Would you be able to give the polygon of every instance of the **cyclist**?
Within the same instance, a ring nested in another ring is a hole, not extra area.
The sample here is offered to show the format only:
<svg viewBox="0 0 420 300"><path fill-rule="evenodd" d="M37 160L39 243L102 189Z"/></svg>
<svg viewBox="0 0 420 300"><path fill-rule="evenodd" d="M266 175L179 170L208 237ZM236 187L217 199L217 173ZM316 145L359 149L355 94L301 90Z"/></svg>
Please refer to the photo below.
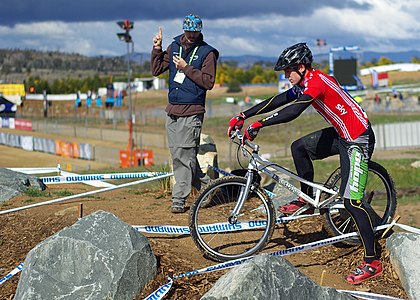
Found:
<svg viewBox="0 0 420 300"><path fill-rule="evenodd" d="M299 43L285 49L280 56L274 69L276 71L283 71L292 85L290 89L265 100L232 118L229 123L228 136L234 129L241 129L246 118L276 110L273 114L251 124L244 132L242 143L247 139L251 141L255 139L260 129L267 126L288 122L298 117L307 108L311 106L322 115L327 122L332 126L309 134L293 142L291 148L293 158L297 173L301 177L312 182L314 178L314 171L312 160L322 159L339 153L342 176L340 194L344 200L344 205L356 223L364 249L364 257L363 264L345 278L351 284L358 284L367 279L382 274L382 265L375 251L373 224L367 210L367 204L362 202L364 190L366 185L368 168L368 162L374 150L375 139L374 134L366 114L354 99L345 91L341 87L334 77L312 68L313 57L311 51L305 43ZM303 200L299 199L281 207L280 211L286 214L292 214L307 203ZM302 182L300 190L312 196L312 188ZM313 213L313 207L306 212Z"/></svg>

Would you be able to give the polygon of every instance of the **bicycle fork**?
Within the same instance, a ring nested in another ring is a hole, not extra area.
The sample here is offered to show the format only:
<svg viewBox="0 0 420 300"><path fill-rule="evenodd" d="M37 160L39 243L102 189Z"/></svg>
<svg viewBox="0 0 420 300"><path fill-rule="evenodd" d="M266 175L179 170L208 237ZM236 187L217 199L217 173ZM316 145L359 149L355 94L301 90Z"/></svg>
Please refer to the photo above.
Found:
<svg viewBox="0 0 420 300"><path fill-rule="evenodd" d="M250 192L251 192L255 189L254 180L255 176L254 173L255 171L249 169L246 175L246 180L247 178L246 184L245 186L240 188L239 196L236 202L236 204L229 217L228 218L229 223L234 225L237 221L243 206Z"/></svg>

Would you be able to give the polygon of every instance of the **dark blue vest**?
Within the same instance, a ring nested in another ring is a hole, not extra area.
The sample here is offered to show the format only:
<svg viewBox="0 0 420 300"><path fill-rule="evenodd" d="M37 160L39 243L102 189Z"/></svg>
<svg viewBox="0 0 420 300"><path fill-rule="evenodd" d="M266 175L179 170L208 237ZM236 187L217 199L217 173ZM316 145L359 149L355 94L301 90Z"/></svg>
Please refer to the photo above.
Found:
<svg viewBox="0 0 420 300"><path fill-rule="evenodd" d="M181 46L180 41L181 35L174 38L174 40L171 45L170 61L169 68L169 90L168 99L171 104L198 104L205 105L206 94L206 90L193 82L193 81L186 76L182 84L175 82L174 78L177 72L173 59L173 55L179 55L179 51ZM186 53L183 48L182 53L182 57L186 62L194 67L194 69L201 69L203 63L208 54L212 51L216 51L216 55L218 54L216 49L215 49L203 41L199 45L199 46L191 62L190 59L195 47L193 47Z"/></svg>

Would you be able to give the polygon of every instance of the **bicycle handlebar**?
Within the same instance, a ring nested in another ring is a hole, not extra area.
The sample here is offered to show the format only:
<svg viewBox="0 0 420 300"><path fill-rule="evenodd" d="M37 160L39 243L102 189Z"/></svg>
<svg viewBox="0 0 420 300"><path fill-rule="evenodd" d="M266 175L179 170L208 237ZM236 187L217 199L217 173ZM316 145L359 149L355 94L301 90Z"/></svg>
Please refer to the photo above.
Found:
<svg viewBox="0 0 420 300"><path fill-rule="evenodd" d="M244 147L244 146L242 143L243 136L242 132L238 129L236 129L234 133L231 135L231 139L238 138L239 141L241 146ZM257 144L255 144L247 139L244 140L246 146L250 147L251 148L253 152L258 152L260 146Z"/></svg>

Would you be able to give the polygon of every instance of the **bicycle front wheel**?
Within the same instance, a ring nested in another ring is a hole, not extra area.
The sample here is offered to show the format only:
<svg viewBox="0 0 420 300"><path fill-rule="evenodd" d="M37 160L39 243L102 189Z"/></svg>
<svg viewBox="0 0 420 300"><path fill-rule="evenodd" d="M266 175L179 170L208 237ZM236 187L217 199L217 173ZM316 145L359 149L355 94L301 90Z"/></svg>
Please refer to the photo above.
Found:
<svg viewBox="0 0 420 300"><path fill-rule="evenodd" d="M220 262L247 257L252 255L262 250L271 237L274 229L275 221L275 217L273 205L270 198L261 188L255 187L249 194L236 220L232 220L230 217L238 199L241 189L245 189L246 183L246 178L235 176L228 176L217 179L209 185L197 196L196 200L191 209L190 220L189 226L192 238L196 245L206 258Z"/></svg>
<svg viewBox="0 0 420 300"><path fill-rule="evenodd" d="M368 204L369 209L367 209L375 226L386 224L391 222L395 214L397 203L397 198L393 180L385 168L376 162L370 161L368 165L368 177L364 195L363 201ZM329 208L320 210L324 217L324 227L330 236L335 236L355 231L357 230L355 223L346 209L343 207L341 208ZM341 170L339 167L330 177L324 185L339 190L341 182ZM344 241L343 244L356 245L362 243L358 237ZM377 232L376 237L381 233ZM336 202L342 202L341 199ZM372 207L374 212L370 211Z"/></svg>

